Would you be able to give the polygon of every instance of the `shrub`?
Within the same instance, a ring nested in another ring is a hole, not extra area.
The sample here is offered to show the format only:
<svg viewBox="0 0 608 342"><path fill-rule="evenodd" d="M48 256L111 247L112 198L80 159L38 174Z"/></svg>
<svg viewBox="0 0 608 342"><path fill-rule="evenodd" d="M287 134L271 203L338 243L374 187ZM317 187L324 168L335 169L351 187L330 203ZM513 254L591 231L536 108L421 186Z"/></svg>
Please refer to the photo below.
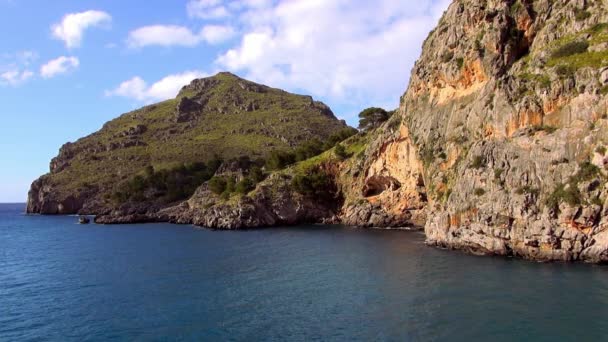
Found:
<svg viewBox="0 0 608 342"><path fill-rule="evenodd" d="M496 180L500 180L503 173L504 173L504 169L500 168L498 168L494 170L494 177Z"/></svg>
<svg viewBox="0 0 608 342"><path fill-rule="evenodd" d="M213 177L209 180L208 184L209 190L216 194L222 194L226 190L227 184L227 180L223 177Z"/></svg>
<svg viewBox="0 0 608 342"><path fill-rule="evenodd" d="M512 15L516 15L519 12L524 9L524 6L518 1L516 1L512 3L510 7L510 11Z"/></svg>
<svg viewBox="0 0 608 342"><path fill-rule="evenodd" d="M598 146L595 151L599 154L603 156L605 156L606 152L607 152L607 148L604 146Z"/></svg>
<svg viewBox="0 0 608 342"><path fill-rule="evenodd" d="M546 205L555 210L559 209L559 204L563 202L567 203L571 206L581 205L580 204L582 201L581 195L578 189L575 184L569 184L568 186L563 184L559 184L550 196L546 199Z"/></svg>
<svg viewBox="0 0 608 342"><path fill-rule="evenodd" d="M342 160L347 159L349 156L344 147L340 144L339 144L335 146L334 154L335 152L336 157Z"/></svg>
<svg viewBox="0 0 608 342"><path fill-rule="evenodd" d="M402 121L400 116L391 115L391 120L388 125L388 129L392 131L396 130L401 125ZM394 114L397 111L393 111Z"/></svg>
<svg viewBox="0 0 608 342"><path fill-rule="evenodd" d="M234 178L230 177L229 176L226 182L225 192L232 193L234 193L236 190L236 182Z"/></svg>
<svg viewBox="0 0 608 342"><path fill-rule="evenodd" d="M260 167L258 166L253 166L249 171L249 176L251 180L256 183L262 182L266 177L264 173Z"/></svg>
<svg viewBox="0 0 608 342"><path fill-rule="evenodd" d="M342 129L341 130L335 133L334 133L328 138L323 147L324 150L328 150L335 146L337 144L345 140L358 133L359 132L355 129L350 127Z"/></svg>
<svg viewBox="0 0 608 342"><path fill-rule="evenodd" d="M464 65L464 59L462 57L458 57L457 59L456 57L456 63L458 67L458 69L462 69Z"/></svg>
<svg viewBox="0 0 608 342"><path fill-rule="evenodd" d="M578 9L578 7L575 11L575 17L576 21L582 21L588 19L590 16L591 18L591 13L588 11L582 9Z"/></svg>
<svg viewBox="0 0 608 342"><path fill-rule="evenodd" d="M559 65L555 68L555 72L560 76L565 77L569 77L573 76L575 71L571 66L563 65Z"/></svg>
<svg viewBox="0 0 608 342"><path fill-rule="evenodd" d="M579 182L587 181L591 180L599 174L600 174L600 170L597 166L593 164L588 161L579 164L579 171L574 176L570 178L570 182L576 184L581 183Z"/></svg>
<svg viewBox="0 0 608 342"><path fill-rule="evenodd" d="M246 177L236 184L235 191L238 193L242 194L246 194L255 189L255 184L253 180L247 177Z"/></svg>
<svg viewBox="0 0 608 342"><path fill-rule="evenodd" d="M312 170L314 171L309 171L305 174L296 175L293 179L291 184L295 191L305 196L312 197L321 200L329 200L333 199L334 191L335 187L330 178L323 172L319 170Z"/></svg>
<svg viewBox="0 0 608 342"><path fill-rule="evenodd" d="M206 164L202 162L193 163L185 165L184 164L168 169L156 171L153 166L148 166L143 170L142 174L136 176L121 185L121 190L112 196L113 200L118 203L123 203L129 200L141 202L150 199L161 200L170 202L184 199L192 195L198 187L211 178L221 163L221 159L215 159Z"/></svg>
<svg viewBox="0 0 608 342"><path fill-rule="evenodd" d="M587 51L589 47L589 43L586 41L574 41L565 44L555 50L552 54L552 58L561 58L570 56L583 53Z"/></svg>
<svg viewBox="0 0 608 342"><path fill-rule="evenodd" d="M129 200L130 196L125 192L119 191L112 193L111 200L114 202L118 204L123 203Z"/></svg>
<svg viewBox="0 0 608 342"><path fill-rule="evenodd" d="M481 156L475 156L473 159L472 163L470 164L470 168L476 169L480 169L484 167L485 167L486 163L485 159Z"/></svg>
<svg viewBox="0 0 608 342"><path fill-rule="evenodd" d="M345 128L331 135L325 143L322 143L319 139L314 139L309 141L292 151L273 151L265 162L266 168L271 171L280 170L292 164L312 158L332 148L337 144L358 133L357 129L350 128ZM255 171L258 173L256 182L263 180L263 178L259 171ZM362 121L362 122L366 120L376 120L369 117Z"/></svg>
<svg viewBox="0 0 608 342"><path fill-rule="evenodd" d="M295 151L295 161L297 162L301 161L306 160L320 154L324 151L323 147L323 143L317 139L313 139L305 143L299 147Z"/></svg>
<svg viewBox="0 0 608 342"><path fill-rule="evenodd" d="M482 188L477 188L474 190L474 194L477 196L483 196L485 194L485 190Z"/></svg>
<svg viewBox="0 0 608 342"><path fill-rule="evenodd" d="M590 33L597 34L607 29L608 29L608 23L602 23L594 25L590 30L592 32Z"/></svg>
<svg viewBox="0 0 608 342"><path fill-rule="evenodd" d="M279 170L283 169L287 166L294 163L296 158L294 153L281 151L272 151L266 162L266 167L270 170Z"/></svg>
<svg viewBox="0 0 608 342"><path fill-rule="evenodd" d="M152 177L154 175L155 171L154 167L151 165L150 165L145 168L144 173L146 177Z"/></svg>
<svg viewBox="0 0 608 342"><path fill-rule="evenodd" d="M453 58L454 57L454 53L451 51L445 51L441 56L441 61L444 63L450 62Z"/></svg>
<svg viewBox="0 0 608 342"><path fill-rule="evenodd" d="M223 159L217 155L215 155L207 164L208 169L213 170L217 170L222 165L223 161Z"/></svg>

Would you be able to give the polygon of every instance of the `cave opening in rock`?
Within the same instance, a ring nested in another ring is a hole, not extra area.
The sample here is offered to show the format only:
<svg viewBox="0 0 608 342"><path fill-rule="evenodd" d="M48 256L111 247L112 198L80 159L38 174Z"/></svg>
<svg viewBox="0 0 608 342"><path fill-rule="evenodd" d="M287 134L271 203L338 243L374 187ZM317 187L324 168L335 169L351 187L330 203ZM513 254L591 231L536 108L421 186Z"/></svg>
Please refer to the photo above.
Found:
<svg viewBox="0 0 608 342"><path fill-rule="evenodd" d="M373 176L368 179L363 189L363 196L367 198L372 197L378 196L388 190L394 191L401 188L401 183L393 177L379 176Z"/></svg>

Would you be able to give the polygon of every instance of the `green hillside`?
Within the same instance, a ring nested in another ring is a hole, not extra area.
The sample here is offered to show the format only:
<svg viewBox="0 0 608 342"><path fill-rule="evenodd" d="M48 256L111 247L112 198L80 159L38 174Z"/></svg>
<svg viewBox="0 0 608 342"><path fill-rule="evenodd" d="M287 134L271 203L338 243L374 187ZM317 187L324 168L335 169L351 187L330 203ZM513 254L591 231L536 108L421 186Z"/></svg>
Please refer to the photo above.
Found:
<svg viewBox="0 0 608 342"><path fill-rule="evenodd" d="M51 163L51 172L33 184L28 203L28 211L40 213L71 213L87 207L94 212L96 207L106 206L111 195L124 183L151 166L156 170L170 169L180 165L209 161L217 157L226 160L246 155L252 159L264 158L273 151L287 151L313 139L325 140L334 133L346 127L345 123L336 119L329 107L307 96L297 95L251 82L229 73L220 73L215 76L196 80L183 88L175 99L148 106L123 115L105 124L101 130L77 141L63 146L58 156Z"/></svg>

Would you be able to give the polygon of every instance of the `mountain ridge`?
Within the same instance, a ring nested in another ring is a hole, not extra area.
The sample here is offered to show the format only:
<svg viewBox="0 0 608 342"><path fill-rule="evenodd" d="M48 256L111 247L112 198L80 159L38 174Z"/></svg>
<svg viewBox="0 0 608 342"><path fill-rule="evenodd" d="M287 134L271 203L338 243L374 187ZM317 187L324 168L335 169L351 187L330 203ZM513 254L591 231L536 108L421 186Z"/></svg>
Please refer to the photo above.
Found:
<svg viewBox="0 0 608 342"><path fill-rule="evenodd" d="M64 214L80 212L97 213L111 206L107 203L109 190L150 166L158 170L170 168L184 163L207 162L217 155L227 159L248 155L253 159L262 157L274 150L288 150L312 139L324 140L340 129L347 127L345 123L336 119L330 108L323 103L315 101L309 96L297 95L248 81L230 73L224 72L211 77L196 80L181 89L176 98L148 106L122 115L104 124L100 130L74 142L63 145L57 157L53 158L50 164L50 173L35 182L29 195L27 212L31 213Z"/></svg>

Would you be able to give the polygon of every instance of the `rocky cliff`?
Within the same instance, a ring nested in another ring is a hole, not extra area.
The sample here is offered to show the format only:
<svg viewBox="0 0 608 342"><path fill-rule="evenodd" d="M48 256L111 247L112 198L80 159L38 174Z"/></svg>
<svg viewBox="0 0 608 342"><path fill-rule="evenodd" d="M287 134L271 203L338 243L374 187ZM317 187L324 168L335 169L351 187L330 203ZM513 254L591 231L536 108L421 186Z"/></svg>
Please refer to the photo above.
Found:
<svg viewBox="0 0 608 342"><path fill-rule="evenodd" d="M511 255L540 260L566 260L605 261L608 257L608 190L606 185L608 129L607 111L608 75L608 4L603 1L485 1L459 0L453 2L435 29L425 42L422 55L413 70L409 87L402 99L400 133L380 150L416 150L412 157L396 162L385 152L372 157L371 165L383 164L388 176L398 179L412 173L412 169L420 170L427 200L426 236L429 244L484 254ZM400 202L390 197L403 191L388 188L383 205L391 207ZM371 167L366 184L376 183L372 175L377 170Z"/></svg>
<svg viewBox="0 0 608 342"><path fill-rule="evenodd" d="M165 221L196 224L213 228L233 229L307 222L335 222L364 227L423 227L429 244L481 254L509 255L538 260L606 262L608 257L608 5L605 1L569 0L455 0L424 44L422 55L414 67L407 92L402 96L400 109L383 126L373 132L359 134L343 142L347 156L335 149L271 175L248 194L227 199L211 193L206 183L189 200L153 213L114 211L98 217L98 222ZM301 187L303 178L313 190L320 173L325 181L322 201L316 192ZM45 180L33 185L33 195L47 191ZM69 209L81 197L73 196L61 203Z"/></svg>
<svg viewBox="0 0 608 342"><path fill-rule="evenodd" d="M70 214L78 213L103 214L115 209L120 200L112 199L113 195L135 176L143 174L147 168L160 171L185 165L189 166L210 161L218 156L225 160L245 155L252 159L265 157L273 150L288 150L314 139L324 140L337 131L347 127L343 121L339 121L325 104L315 101L311 97L292 94L248 81L229 73L220 73L216 76L196 80L183 88L175 99L152 105L123 115L105 124L102 129L73 143L65 144L50 164L50 173L33 182L28 198L27 213ZM177 199L183 194L171 194ZM156 209L161 204L153 203Z"/></svg>
<svg viewBox="0 0 608 342"><path fill-rule="evenodd" d="M344 161L328 158L315 166L339 170L333 174L340 200L337 209L328 210L316 203L314 219L367 227L424 226L428 244L483 254L511 255L538 260L580 260L600 263L608 259L608 190L607 185L608 107L608 4L601 1L496 1L458 0L453 2L424 44L423 53L413 70L409 86L397 115L375 132L356 138L366 140L364 149ZM252 223L243 226L270 225L298 220L296 215L287 220L277 220L281 208L310 208L300 201L278 201L254 196L253 205L250 199L222 205L232 211L230 224L193 220L204 225L237 227L245 216ZM268 219L254 222L249 219L255 212ZM213 216L213 205L201 218ZM346 146L357 146L359 142L347 141ZM273 193L294 193L287 190Z"/></svg>

